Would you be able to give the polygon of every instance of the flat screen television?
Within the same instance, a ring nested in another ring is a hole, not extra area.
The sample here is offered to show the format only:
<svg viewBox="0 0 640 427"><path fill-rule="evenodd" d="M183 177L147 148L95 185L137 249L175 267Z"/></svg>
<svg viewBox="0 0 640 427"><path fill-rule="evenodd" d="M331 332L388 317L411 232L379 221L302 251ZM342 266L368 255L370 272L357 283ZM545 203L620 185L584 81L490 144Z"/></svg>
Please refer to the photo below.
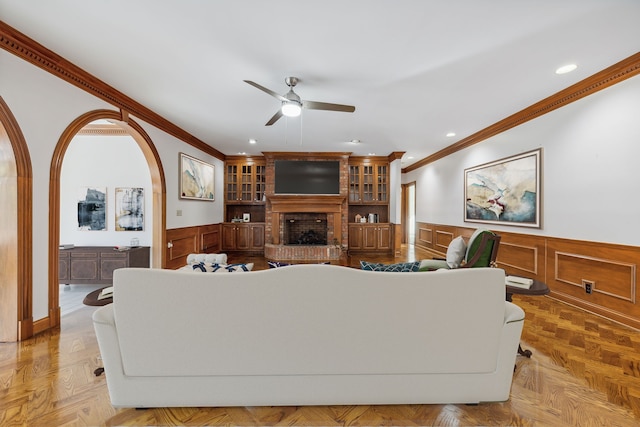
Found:
<svg viewBox="0 0 640 427"><path fill-rule="evenodd" d="M274 165L274 194L336 195L340 195L340 161L303 160L275 160Z"/></svg>

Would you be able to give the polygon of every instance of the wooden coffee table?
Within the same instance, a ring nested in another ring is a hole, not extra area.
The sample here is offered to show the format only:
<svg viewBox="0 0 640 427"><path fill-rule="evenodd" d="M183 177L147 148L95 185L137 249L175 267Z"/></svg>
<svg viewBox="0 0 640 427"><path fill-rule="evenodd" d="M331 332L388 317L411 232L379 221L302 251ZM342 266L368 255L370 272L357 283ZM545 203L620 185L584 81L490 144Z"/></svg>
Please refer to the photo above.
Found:
<svg viewBox="0 0 640 427"><path fill-rule="evenodd" d="M534 279L531 288L522 288L506 284L506 300L512 303L512 297L514 294L523 295L540 296L548 294L550 291L546 283L539 281ZM529 350L523 350L520 343L518 349L518 354L525 356L525 357L530 358L533 353Z"/></svg>
<svg viewBox="0 0 640 427"><path fill-rule="evenodd" d="M89 306L103 306L109 304L113 302L113 296L107 298L101 299L97 299L103 289L107 287L105 287L96 290L86 295L82 303Z"/></svg>

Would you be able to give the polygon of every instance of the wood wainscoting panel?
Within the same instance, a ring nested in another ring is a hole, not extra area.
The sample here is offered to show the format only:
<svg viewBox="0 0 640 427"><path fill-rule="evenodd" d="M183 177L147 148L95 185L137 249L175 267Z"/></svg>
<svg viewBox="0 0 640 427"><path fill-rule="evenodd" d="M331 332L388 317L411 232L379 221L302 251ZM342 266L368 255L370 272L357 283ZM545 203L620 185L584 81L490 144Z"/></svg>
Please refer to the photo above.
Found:
<svg viewBox="0 0 640 427"><path fill-rule="evenodd" d="M526 277L542 281L545 281L545 261L546 241L545 237L504 232L500 231L501 239L497 259L498 266L506 271L510 275Z"/></svg>
<svg viewBox="0 0 640 427"><path fill-rule="evenodd" d="M454 237L455 231L449 230L436 229L436 237L435 242L434 249L439 252L446 253L449 246Z"/></svg>
<svg viewBox="0 0 640 427"><path fill-rule="evenodd" d="M205 253L214 253L219 251L221 246L221 234L220 230L221 228L220 224L214 224L210 225L197 227L199 228L198 233L200 236L200 252Z"/></svg>
<svg viewBox="0 0 640 427"><path fill-rule="evenodd" d="M171 269L175 269L185 265L186 261L186 256L191 253L195 253L199 252L199 240L198 227L183 227L185 228L171 229L166 230L166 239L167 241L165 245L166 249L166 268Z"/></svg>
<svg viewBox="0 0 640 427"><path fill-rule="evenodd" d="M166 240L165 244L166 252L166 269L172 269L180 268L185 265L187 255L194 253L215 253L220 251L221 243L221 224L212 224L166 230Z"/></svg>
<svg viewBox="0 0 640 427"><path fill-rule="evenodd" d="M638 277L637 263L640 258L640 248L636 247L603 243L548 238L547 269L547 283L551 290L551 296L585 309L636 328L640 328L640 308L636 300Z"/></svg>
<svg viewBox="0 0 640 427"><path fill-rule="evenodd" d="M416 228L417 232L416 239L416 245L426 248L433 249L433 228L430 224L418 222Z"/></svg>
<svg viewBox="0 0 640 427"><path fill-rule="evenodd" d="M554 280L577 288L580 293L602 294L625 301L635 303L635 271L636 265L586 256L578 254L555 251L555 265Z"/></svg>

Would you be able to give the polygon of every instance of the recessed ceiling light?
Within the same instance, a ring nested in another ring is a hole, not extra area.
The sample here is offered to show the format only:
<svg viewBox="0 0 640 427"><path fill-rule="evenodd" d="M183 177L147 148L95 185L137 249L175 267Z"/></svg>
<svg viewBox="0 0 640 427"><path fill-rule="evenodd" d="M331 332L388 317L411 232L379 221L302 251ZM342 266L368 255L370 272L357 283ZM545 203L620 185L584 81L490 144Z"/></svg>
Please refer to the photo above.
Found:
<svg viewBox="0 0 640 427"><path fill-rule="evenodd" d="M256 144L257 142L257 140L252 138L250 140L249 138L249 143L252 144Z"/></svg>
<svg viewBox="0 0 640 427"><path fill-rule="evenodd" d="M452 137L456 135L455 132L450 132L446 134L446 137Z"/></svg>
<svg viewBox="0 0 640 427"><path fill-rule="evenodd" d="M371 152L367 154L370 156L373 156L377 154L375 152Z"/></svg>
<svg viewBox="0 0 640 427"><path fill-rule="evenodd" d="M361 143L361 140L357 139L353 139L349 142L353 144L357 144Z"/></svg>
<svg viewBox="0 0 640 427"><path fill-rule="evenodd" d="M414 159L414 156L408 156L407 159L409 160Z"/></svg>
<svg viewBox="0 0 640 427"><path fill-rule="evenodd" d="M565 74L575 70L577 67L577 65L575 64L569 64L562 66L555 70L556 74Z"/></svg>
<svg viewBox="0 0 640 427"><path fill-rule="evenodd" d="M238 152L238 155L246 155L246 152Z"/></svg>

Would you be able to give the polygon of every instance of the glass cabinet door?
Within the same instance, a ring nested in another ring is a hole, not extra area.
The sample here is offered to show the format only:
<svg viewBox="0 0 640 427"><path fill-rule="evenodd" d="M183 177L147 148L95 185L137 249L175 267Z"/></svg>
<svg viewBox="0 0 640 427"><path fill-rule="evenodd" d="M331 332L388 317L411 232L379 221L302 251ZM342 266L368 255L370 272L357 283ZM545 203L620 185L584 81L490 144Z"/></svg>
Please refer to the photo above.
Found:
<svg viewBox="0 0 640 427"><path fill-rule="evenodd" d="M360 191L360 167L356 165L349 165L349 202L358 202L361 200Z"/></svg>
<svg viewBox="0 0 640 427"><path fill-rule="evenodd" d="M362 165L362 202L369 203L374 201L375 192L374 181L374 167L371 165Z"/></svg>
<svg viewBox="0 0 640 427"><path fill-rule="evenodd" d="M248 164L241 165L241 191L240 200L245 201L251 201L253 194L253 189L252 180L253 176L252 172L253 166Z"/></svg>
<svg viewBox="0 0 640 427"><path fill-rule="evenodd" d="M254 197L254 201L263 201L264 196L266 188L266 165L255 165L255 178Z"/></svg>
<svg viewBox="0 0 640 427"><path fill-rule="evenodd" d="M386 202L388 198L388 180L387 165L377 165L377 181L376 202Z"/></svg>
<svg viewBox="0 0 640 427"><path fill-rule="evenodd" d="M236 165L228 164L226 170L226 200L230 201L234 201L238 199L238 166Z"/></svg>

